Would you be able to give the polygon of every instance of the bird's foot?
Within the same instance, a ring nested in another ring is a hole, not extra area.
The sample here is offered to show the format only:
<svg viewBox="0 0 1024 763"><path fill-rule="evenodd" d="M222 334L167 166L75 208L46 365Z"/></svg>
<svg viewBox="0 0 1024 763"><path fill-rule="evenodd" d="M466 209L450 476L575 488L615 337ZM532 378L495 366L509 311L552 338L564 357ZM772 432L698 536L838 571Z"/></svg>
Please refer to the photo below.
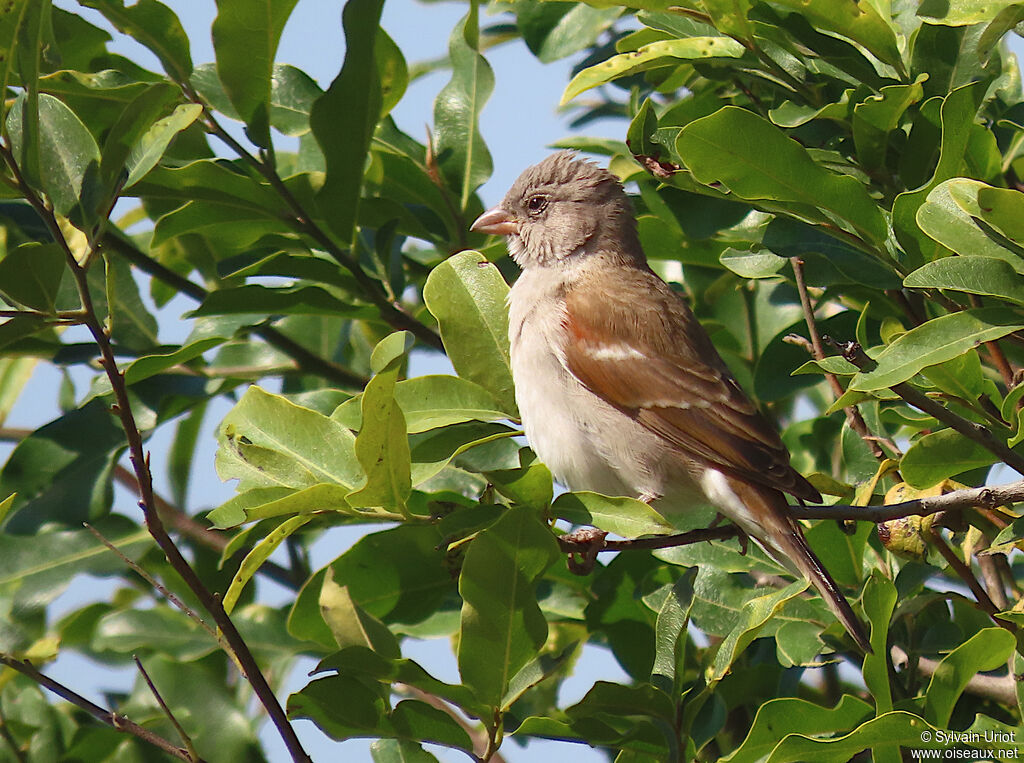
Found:
<svg viewBox="0 0 1024 763"><path fill-rule="evenodd" d="M563 551L567 553L567 561L568 569L573 573L579 575L586 575L590 573L596 564L597 555L605 546L605 540L608 533L596 528L588 527L578 529L559 538L559 543Z"/></svg>

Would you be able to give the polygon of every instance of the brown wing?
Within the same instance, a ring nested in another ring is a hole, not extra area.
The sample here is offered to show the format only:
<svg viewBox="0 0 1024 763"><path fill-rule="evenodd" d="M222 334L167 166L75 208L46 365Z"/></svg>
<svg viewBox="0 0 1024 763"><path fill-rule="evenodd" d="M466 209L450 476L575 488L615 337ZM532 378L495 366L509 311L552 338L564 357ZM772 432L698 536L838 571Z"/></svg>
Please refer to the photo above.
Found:
<svg viewBox="0 0 1024 763"><path fill-rule="evenodd" d="M812 502L820 502L822 496L790 465L788 452L775 430L740 388L688 307L662 280L649 270L630 270L629 281L609 297L606 289L586 288L591 273L569 287L565 295L567 344L564 359L569 370L588 388L693 458L741 480L775 488Z"/></svg>

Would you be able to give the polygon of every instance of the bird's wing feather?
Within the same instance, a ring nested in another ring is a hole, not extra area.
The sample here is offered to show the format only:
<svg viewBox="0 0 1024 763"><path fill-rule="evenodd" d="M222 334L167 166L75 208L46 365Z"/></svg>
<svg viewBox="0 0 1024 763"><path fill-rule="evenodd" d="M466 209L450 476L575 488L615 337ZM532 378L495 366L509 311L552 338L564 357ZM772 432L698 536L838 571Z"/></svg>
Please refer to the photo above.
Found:
<svg viewBox="0 0 1024 763"><path fill-rule="evenodd" d="M661 279L648 270L636 270L636 282L609 294L607 289L589 288L583 280L566 289L564 326L566 334L564 355L566 367L582 384L696 460L745 481L778 489L809 501L821 501L819 493L789 464L789 454L776 431L740 388L688 307ZM628 298L638 293L646 295L643 300Z"/></svg>

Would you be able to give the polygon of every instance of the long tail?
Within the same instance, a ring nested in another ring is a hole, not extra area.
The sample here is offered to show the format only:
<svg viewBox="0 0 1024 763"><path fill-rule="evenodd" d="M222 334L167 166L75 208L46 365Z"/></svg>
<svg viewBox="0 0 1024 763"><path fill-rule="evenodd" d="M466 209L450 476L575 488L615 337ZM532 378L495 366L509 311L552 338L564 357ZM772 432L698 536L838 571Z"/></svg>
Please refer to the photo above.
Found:
<svg viewBox="0 0 1024 763"><path fill-rule="evenodd" d="M806 542L799 524L792 518L784 495L779 491L730 480L731 486L746 508L745 517L732 517L774 558L789 569L802 575L813 584L836 617L864 653L873 653L864 627L833 579Z"/></svg>

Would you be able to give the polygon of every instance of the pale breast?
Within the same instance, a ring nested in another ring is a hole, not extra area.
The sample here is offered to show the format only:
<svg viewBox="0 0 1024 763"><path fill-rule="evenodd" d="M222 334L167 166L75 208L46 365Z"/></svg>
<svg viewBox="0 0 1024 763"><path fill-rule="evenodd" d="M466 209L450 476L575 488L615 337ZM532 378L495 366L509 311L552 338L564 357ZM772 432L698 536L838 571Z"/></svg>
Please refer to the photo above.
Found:
<svg viewBox="0 0 1024 763"><path fill-rule="evenodd" d="M670 471L679 471L679 463L652 462L651 455L662 451L657 436L583 386L567 369L558 348L564 344L563 312L557 279L536 277L537 271L526 271L516 283L509 296L511 361L517 400L526 436L532 448L560 482L575 490L589 490L611 495L660 496ZM537 303L545 304L548 309L536 310Z"/></svg>

